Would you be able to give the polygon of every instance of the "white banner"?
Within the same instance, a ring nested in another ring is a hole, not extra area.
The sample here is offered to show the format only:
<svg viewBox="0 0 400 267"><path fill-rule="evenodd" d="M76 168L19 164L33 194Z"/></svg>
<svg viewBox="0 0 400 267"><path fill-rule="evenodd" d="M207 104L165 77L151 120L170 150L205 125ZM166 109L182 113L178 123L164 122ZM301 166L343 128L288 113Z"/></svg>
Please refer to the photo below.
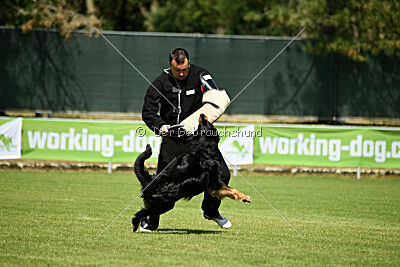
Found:
<svg viewBox="0 0 400 267"><path fill-rule="evenodd" d="M229 136L220 144L219 148L222 154L225 158L226 164L231 165L253 164L253 148L254 130L254 126L248 126L237 131L230 136Z"/></svg>
<svg viewBox="0 0 400 267"><path fill-rule="evenodd" d="M21 144L22 122L22 118L18 118L10 121L9 119L1 119L0 122L0 159L17 159L21 158Z"/></svg>

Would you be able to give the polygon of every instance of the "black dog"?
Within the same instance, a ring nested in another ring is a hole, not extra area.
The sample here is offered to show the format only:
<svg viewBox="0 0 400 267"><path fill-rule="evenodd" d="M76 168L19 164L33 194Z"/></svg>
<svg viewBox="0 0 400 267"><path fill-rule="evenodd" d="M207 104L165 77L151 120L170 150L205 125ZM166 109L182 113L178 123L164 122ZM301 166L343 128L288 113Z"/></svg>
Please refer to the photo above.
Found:
<svg viewBox="0 0 400 267"><path fill-rule="evenodd" d="M177 201L182 198L189 200L194 196L206 191L210 193L211 195L220 199L227 197L245 202L251 202L251 198L233 188L229 187L221 181L221 171L220 164L218 160L219 154L218 147L219 137L217 129L201 113L197 130L191 137L191 151L176 159L162 172L158 176L150 175L144 167L144 161L150 157L152 153L150 145L147 145L146 150L138 156L135 162L134 169L137 177L142 185L144 202L144 208L135 214L132 220L133 231L136 231L139 226L142 219L150 215L160 215L172 209Z"/></svg>

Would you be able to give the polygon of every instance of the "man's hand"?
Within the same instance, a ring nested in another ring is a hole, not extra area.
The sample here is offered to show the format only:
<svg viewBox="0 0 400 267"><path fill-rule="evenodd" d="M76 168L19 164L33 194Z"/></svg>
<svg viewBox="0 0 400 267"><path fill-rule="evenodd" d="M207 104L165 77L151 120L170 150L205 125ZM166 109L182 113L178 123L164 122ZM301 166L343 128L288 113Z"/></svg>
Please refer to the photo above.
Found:
<svg viewBox="0 0 400 267"><path fill-rule="evenodd" d="M169 131L170 125L163 125L160 129L160 134L161 136L165 136L167 135Z"/></svg>

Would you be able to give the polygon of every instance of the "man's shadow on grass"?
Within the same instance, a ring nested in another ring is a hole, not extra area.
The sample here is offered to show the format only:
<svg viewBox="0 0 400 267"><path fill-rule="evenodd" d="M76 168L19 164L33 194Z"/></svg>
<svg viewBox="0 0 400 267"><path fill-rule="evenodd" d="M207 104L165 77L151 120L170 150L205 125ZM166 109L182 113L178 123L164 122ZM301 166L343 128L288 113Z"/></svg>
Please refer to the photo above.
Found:
<svg viewBox="0 0 400 267"><path fill-rule="evenodd" d="M180 229L167 228L163 229L157 229L156 232L160 232L164 234L193 234L197 235L208 234L220 234L224 231L218 230L208 230L190 229Z"/></svg>

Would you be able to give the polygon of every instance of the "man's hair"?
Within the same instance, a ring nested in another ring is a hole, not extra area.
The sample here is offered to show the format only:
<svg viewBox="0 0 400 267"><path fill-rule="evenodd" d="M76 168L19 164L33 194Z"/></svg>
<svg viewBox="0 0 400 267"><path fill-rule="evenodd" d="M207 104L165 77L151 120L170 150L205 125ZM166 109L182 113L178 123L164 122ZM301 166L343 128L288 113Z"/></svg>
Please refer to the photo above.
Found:
<svg viewBox="0 0 400 267"><path fill-rule="evenodd" d="M189 55L187 51L185 49L181 48L176 48L170 52L169 57L169 63L170 63L174 60L178 63L176 64L181 64L185 62L185 58L187 58L189 61Z"/></svg>

